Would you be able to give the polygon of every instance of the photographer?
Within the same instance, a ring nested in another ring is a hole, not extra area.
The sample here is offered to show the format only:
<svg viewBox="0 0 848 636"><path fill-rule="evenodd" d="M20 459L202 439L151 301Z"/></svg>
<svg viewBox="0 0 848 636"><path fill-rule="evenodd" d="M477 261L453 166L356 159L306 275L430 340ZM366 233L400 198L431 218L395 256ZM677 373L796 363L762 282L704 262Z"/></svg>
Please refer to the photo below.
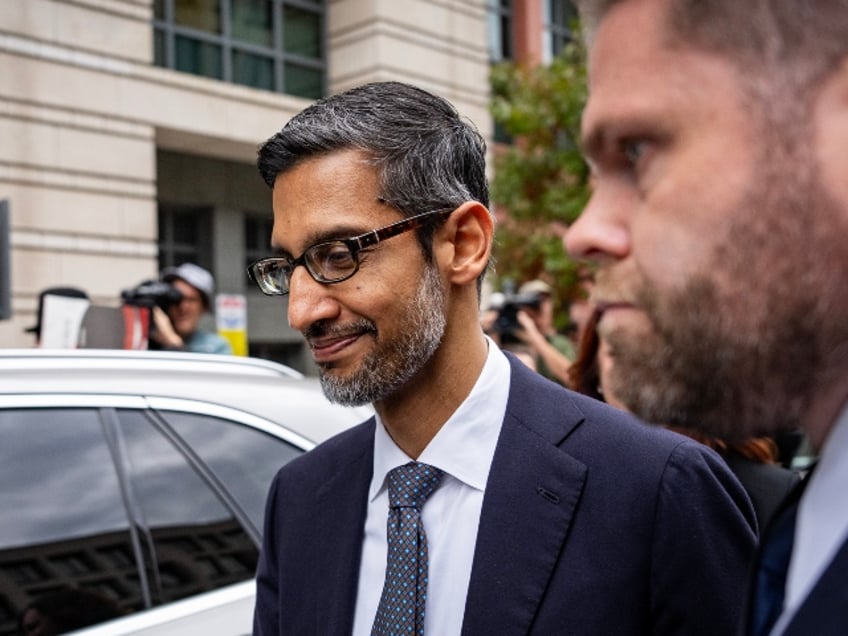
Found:
<svg viewBox="0 0 848 636"><path fill-rule="evenodd" d="M152 307L153 327L150 334L151 344L156 343L158 348L170 350L181 350L200 353L231 354L232 350L228 341L216 333L199 329L200 320L209 309L214 292L214 280L210 272L192 263L186 263L176 267L170 267L163 270L160 276L161 281L168 284L179 293L179 299L162 307L158 304Z"/></svg>
<svg viewBox="0 0 848 636"><path fill-rule="evenodd" d="M516 295L505 295L504 301L495 314L491 312L483 321L484 329L504 348L508 350L517 343L524 344L532 350L539 373L561 384L568 383L568 372L574 357L574 347L567 337L556 332L553 320L553 303L550 285L540 280L534 280L523 284Z"/></svg>

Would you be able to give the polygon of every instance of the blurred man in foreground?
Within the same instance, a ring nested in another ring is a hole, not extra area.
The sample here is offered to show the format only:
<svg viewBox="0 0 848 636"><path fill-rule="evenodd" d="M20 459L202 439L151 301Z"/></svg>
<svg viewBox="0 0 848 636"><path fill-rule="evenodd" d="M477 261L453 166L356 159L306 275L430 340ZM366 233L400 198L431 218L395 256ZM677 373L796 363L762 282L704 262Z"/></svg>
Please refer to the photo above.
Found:
<svg viewBox="0 0 848 636"><path fill-rule="evenodd" d="M790 504L765 536L752 591L751 613L744 628L749 634L825 635L848 634L848 508L845 504L848 462L848 174L848 2L783 0L647 0L583 1L580 10L589 41L589 100L583 117L583 144L593 172L594 192L584 212L565 237L569 252L599 264L592 300L602 313L598 327L616 359L611 381L621 401L645 420L698 428L724 439L773 434L801 425L822 454L798 507Z"/></svg>

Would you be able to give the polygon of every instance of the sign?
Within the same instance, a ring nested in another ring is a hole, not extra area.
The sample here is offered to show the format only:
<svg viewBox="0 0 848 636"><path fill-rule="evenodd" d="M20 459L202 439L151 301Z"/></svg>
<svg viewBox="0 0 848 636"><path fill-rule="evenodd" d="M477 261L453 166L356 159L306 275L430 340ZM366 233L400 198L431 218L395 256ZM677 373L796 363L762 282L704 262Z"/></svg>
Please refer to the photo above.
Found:
<svg viewBox="0 0 848 636"><path fill-rule="evenodd" d="M247 331L247 305L245 296L236 294L220 294L216 296L215 310L216 326L219 334L230 342L234 355L248 356Z"/></svg>
<svg viewBox="0 0 848 636"><path fill-rule="evenodd" d="M85 315L91 302L84 298L79 298L49 294L45 294L43 300L39 345L43 348L77 348L79 340L80 329Z"/></svg>

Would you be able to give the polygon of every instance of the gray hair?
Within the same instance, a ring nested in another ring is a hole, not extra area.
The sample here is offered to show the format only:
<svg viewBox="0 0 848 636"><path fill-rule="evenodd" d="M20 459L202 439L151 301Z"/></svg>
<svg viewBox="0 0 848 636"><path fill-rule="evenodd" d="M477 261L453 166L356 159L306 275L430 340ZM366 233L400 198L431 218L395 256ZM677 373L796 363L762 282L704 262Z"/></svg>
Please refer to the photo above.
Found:
<svg viewBox="0 0 848 636"><path fill-rule="evenodd" d="M384 199L409 216L440 208L456 207L469 200L476 200L488 207L488 186L485 174L486 143L472 124L461 118L453 106L445 100L414 86L398 82L378 82L368 84L319 100L291 119L282 130L265 142L259 150L258 167L263 179L272 187L278 174L293 167L306 158L345 149L360 149L379 167Z"/></svg>
<svg viewBox="0 0 848 636"><path fill-rule="evenodd" d="M472 199L489 208L488 183L485 172L486 142L471 122L461 117L448 101L417 87L399 82L376 82L363 85L319 100L292 118L281 130L266 141L259 149L257 165L263 180L272 188L278 174L293 168L305 159L347 149L361 150L379 170L380 197L407 217L433 210L455 208ZM432 223L417 233L426 256L431 258Z"/></svg>

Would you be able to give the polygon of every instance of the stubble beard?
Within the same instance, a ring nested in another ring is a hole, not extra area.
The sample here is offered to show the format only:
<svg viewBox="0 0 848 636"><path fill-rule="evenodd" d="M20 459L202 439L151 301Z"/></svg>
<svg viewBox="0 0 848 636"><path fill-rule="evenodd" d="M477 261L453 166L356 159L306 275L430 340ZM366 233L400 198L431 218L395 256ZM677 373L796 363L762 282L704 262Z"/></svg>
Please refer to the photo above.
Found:
<svg viewBox="0 0 848 636"><path fill-rule="evenodd" d="M440 345L446 328L444 293L437 269L432 264L428 264L416 293L406 311L400 318L400 335L393 341L383 340L376 326L369 320L363 326L375 342L375 347L365 355L353 373L347 376L340 376L333 373L331 369L321 369L319 373L322 388L327 398L332 402L348 406L359 406L387 398L406 385L429 361Z"/></svg>
<svg viewBox="0 0 848 636"><path fill-rule="evenodd" d="M730 441L797 428L820 387L844 370L848 331L848 290L843 278L848 269L848 219L816 175L812 156L801 156L791 165L768 165L775 160L763 156L758 182L733 215L713 254L710 266L670 293L661 293L639 274L634 282L636 305L644 311L651 328L637 337L616 330L605 335L614 357L610 389L635 413L648 422L679 425Z"/></svg>

